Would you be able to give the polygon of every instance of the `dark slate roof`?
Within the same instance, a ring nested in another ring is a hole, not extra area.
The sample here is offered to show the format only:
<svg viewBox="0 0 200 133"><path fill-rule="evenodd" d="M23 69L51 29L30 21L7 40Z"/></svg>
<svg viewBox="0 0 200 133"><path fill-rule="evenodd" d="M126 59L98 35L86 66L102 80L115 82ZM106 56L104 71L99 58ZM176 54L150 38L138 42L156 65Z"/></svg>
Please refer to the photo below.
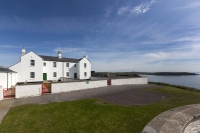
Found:
<svg viewBox="0 0 200 133"><path fill-rule="evenodd" d="M16 72L9 69L8 68L0 67L0 73L16 73Z"/></svg>
<svg viewBox="0 0 200 133"><path fill-rule="evenodd" d="M80 59L68 58L61 57L63 58L61 58L50 56L38 55L45 61L53 61L66 62L71 62L75 63L79 62Z"/></svg>

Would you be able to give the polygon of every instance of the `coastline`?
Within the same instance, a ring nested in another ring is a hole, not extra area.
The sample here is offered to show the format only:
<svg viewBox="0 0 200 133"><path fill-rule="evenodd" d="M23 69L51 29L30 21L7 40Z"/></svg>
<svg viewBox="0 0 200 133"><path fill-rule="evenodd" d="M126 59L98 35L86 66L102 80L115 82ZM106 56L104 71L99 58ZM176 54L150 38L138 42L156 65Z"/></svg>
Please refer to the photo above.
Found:
<svg viewBox="0 0 200 133"><path fill-rule="evenodd" d="M200 90L196 88L190 87L179 85L175 85L166 83L158 82L147 82L150 84L154 84L158 85L167 86L173 87L185 90L193 91L200 92Z"/></svg>
<svg viewBox="0 0 200 133"><path fill-rule="evenodd" d="M185 76L190 75L188 76L195 75L200 75L196 73L184 72L132 72L135 74L139 74L150 75L165 76Z"/></svg>

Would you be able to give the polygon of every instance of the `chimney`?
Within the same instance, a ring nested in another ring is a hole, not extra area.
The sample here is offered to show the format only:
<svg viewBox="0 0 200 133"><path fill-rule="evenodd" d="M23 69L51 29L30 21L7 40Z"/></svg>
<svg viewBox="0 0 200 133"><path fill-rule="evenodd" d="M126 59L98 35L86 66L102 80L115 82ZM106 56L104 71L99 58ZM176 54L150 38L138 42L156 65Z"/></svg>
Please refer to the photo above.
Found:
<svg viewBox="0 0 200 133"><path fill-rule="evenodd" d="M85 54L84 58L88 58L87 54L86 56Z"/></svg>
<svg viewBox="0 0 200 133"><path fill-rule="evenodd" d="M58 58L62 58L62 55L60 51L58 51Z"/></svg>
<svg viewBox="0 0 200 133"><path fill-rule="evenodd" d="M26 53L26 51L24 47L22 48L22 52L21 56L25 55Z"/></svg>

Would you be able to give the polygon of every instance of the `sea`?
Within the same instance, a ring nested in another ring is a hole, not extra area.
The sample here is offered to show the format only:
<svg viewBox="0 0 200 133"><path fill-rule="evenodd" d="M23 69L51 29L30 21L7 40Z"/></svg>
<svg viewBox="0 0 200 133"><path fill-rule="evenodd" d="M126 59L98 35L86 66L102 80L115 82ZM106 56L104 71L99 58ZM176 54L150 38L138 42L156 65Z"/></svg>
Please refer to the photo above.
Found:
<svg viewBox="0 0 200 133"><path fill-rule="evenodd" d="M176 76L166 76L150 75L139 75L142 76L147 77L149 82L158 82L165 83L169 84L178 85L189 87L196 88L196 89L200 89L200 75L192 75ZM195 74L200 74L200 72L199 72Z"/></svg>

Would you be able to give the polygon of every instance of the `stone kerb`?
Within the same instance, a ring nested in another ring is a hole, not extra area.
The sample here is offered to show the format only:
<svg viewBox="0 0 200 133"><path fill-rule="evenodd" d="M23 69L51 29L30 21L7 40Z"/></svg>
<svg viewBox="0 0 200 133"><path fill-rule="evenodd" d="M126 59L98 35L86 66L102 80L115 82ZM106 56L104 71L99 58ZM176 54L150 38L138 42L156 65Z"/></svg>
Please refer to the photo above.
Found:
<svg viewBox="0 0 200 133"><path fill-rule="evenodd" d="M3 100L3 88L4 87L0 86L0 100Z"/></svg>
<svg viewBox="0 0 200 133"><path fill-rule="evenodd" d="M184 133L185 128L192 122L199 120L200 116L200 104L196 104L192 105L188 105L180 107L166 111L157 116L146 125L142 132L143 133Z"/></svg>

